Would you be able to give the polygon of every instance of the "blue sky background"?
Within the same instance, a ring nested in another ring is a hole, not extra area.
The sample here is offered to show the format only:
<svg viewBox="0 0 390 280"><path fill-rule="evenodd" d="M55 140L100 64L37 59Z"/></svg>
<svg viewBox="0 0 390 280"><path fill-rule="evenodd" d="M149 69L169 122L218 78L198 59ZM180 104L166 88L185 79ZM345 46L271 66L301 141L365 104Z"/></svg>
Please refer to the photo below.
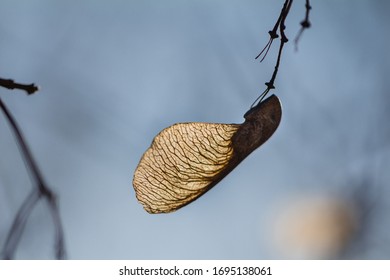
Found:
<svg viewBox="0 0 390 280"><path fill-rule="evenodd" d="M58 195L65 229L68 257L74 259L250 259L281 258L271 247L269 230L275 217L275 206L280 207L293 196L322 192L349 197L361 184L366 185L375 208L366 229L363 246L349 257L358 258L390 258L388 233L390 229L389 170L390 113L389 82L389 1L312 1L311 28L304 33L296 53L293 42L304 16L304 1L295 1L286 23L289 42L285 47L274 93L278 95L283 105L282 123L270 141L253 153L211 191L198 200L174 213L166 215L149 215L136 200L132 184L132 176L140 158L158 132L175 122L208 122L241 123L245 113L271 77L277 53L276 43L261 65L253 59L268 41L268 33L278 17L283 1L228 0L100 1L21 1L2 0L0 12L0 77L28 83L35 82L42 88L34 97L1 89L0 94L17 119L47 180ZM6 122L0 117L0 245L4 242L7 231L18 208L30 189L31 184ZM54 230L45 204L41 204L33 212L17 253L16 258L51 258Z"/></svg>

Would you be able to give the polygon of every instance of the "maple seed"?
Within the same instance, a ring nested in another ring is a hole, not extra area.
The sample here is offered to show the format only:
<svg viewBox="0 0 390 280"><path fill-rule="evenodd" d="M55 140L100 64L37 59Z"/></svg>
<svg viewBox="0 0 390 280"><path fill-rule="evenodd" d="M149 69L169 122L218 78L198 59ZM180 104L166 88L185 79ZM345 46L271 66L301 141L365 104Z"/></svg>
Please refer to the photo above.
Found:
<svg viewBox="0 0 390 280"><path fill-rule="evenodd" d="M269 139L276 130L280 122L282 110L279 99L273 95L249 110L244 116L245 122L241 124L197 123L181 123L175 124L161 131L154 139L151 145L142 157L134 173L133 184L136 196L147 212L152 213L167 213L172 212L184 206L198 198L218 183L252 152Z"/></svg>

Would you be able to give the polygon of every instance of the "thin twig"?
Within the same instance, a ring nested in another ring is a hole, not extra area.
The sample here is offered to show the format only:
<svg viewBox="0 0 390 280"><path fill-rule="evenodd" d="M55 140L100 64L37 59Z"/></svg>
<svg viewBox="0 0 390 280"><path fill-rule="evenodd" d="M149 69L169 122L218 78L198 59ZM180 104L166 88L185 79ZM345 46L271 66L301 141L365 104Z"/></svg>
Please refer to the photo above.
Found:
<svg viewBox="0 0 390 280"><path fill-rule="evenodd" d="M305 17L303 21L301 21L301 27L294 41L295 45L295 50L298 50L298 43L305 29L306 29L310 28L311 24L310 20L309 22L309 17L310 11L312 8L310 4L310 0L306 0L305 8L306 10Z"/></svg>
<svg viewBox="0 0 390 280"><path fill-rule="evenodd" d="M2 254L2 257L8 259L13 258L14 253L24 229L28 216L40 198L47 200L56 230L56 258L61 259L65 258L65 249L62 225L59 213L59 211L54 192L48 187L41 173L23 136L21 131L12 115L0 97L0 108L3 112L10 125L22 154L27 168L34 183L34 188L30 194L23 203L16 216L6 239Z"/></svg>
<svg viewBox="0 0 390 280"><path fill-rule="evenodd" d="M39 193L36 189L33 189L22 204L15 217L6 239L5 244L2 250L1 255L1 259L13 259L16 251L17 246L23 233L26 223L30 214L40 198Z"/></svg>
<svg viewBox="0 0 390 280"><path fill-rule="evenodd" d="M8 89L18 89L26 91L27 94L32 94L39 90L39 87L34 84L22 84L14 82L12 79L6 79L0 78L0 86L1 86Z"/></svg>
<svg viewBox="0 0 390 280"><path fill-rule="evenodd" d="M268 51L271 46L273 40L279 37L277 31L279 30L280 34L280 43L278 55L275 67L271 79L267 82L265 84L267 87L257 99L255 100L251 106L252 109L258 101L260 102L264 99L271 89L274 89L275 87L274 83L278 72L282 53L284 44L288 42L288 39L284 32L286 27L285 25L285 21L287 17L291 7L293 0L286 0L281 11L277 21L273 29L269 31L270 37L269 41L266 46L255 59L259 58L264 52L266 50L264 57L262 58L260 62L263 61L268 52Z"/></svg>
<svg viewBox="0 0 390 280"><path fill-rule="evenodd" d="M282 20L280 21L279 28L281 36L280 44L279 49L277 60L272 76L269 82L264 83L267 87L268 91L275 88L274 83L275 80L278 72L282 53L284 45L284 44L288 42L288 39L284 32L286 28L285 23L286 19L292 4L293 0L287 0L284 5L281 13L282 15ZM263 98L265 97L264 95Z"/></svg>
<svg viewBox="0 0 390 280"><path fill-rule="evenodd" d="M255 58L256 59L260 58L263 54L263 56L260 60L261 63L265 59L272 44L273 40L279 37L278 30L280 34L280 42L278 54L274 70L270 80L264 84L267 86L267 87L253 103L252 102L251 109L255 106L257 102L261 102L266 96L270 90L275 89L275 80L278 72L284 45L289 41L285 33L286 26L285 23L287 17L293 2L293 0L285 0L284 4L277 21L272 30L268 32L270 36L269 40L266 45L262 50ZM296 49L297 49L298 42L304 30L312 26L309 20L309 16L311 8L310 1L306 0L305 9L306 7L306 12L304 20L301 23L301 28L299 32L294 41Z"/></svg>
<svg viewBox="0 0 390 280"><path fill-rule="evenodd" d="M55 254L57 259L66 259L66 255L64 233L58 206L56 197L52 196L49 200L46 196L46 201L49 205L50 211L52 215L53 222L56 230L55 237Z"/></svg>

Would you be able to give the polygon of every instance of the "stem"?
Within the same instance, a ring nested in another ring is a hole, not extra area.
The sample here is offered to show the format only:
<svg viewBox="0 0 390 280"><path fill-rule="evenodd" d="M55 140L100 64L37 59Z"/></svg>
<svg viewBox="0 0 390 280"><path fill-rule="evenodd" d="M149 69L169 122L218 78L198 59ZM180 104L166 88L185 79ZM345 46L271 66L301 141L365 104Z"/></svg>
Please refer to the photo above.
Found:
<svg viewBox="0 0 390 280"><path fill-rule="evenodd" d="M0 78L0 86L2 86L8 89L18 89L26 91L29 95L34 93L40 89L34 84L22 84L14 82L12 79L6 79Z"/></svg>
<svg viewBox="0 0 390 280"><path fill-rule="evenodd" d="M28 171L29 171L35 187L33 190L23 203L16 216L7 237L2 256L7 259L12 258L21 236L24 230L27 219L29 215L39 199L44 198L48 203L56 230L56 259L63 259L65 256L65 251L63 229L55 194L47 185L41 173L23 136L21 131L12 115L0 97L0 107L11 127L24 160Z"/></svg>

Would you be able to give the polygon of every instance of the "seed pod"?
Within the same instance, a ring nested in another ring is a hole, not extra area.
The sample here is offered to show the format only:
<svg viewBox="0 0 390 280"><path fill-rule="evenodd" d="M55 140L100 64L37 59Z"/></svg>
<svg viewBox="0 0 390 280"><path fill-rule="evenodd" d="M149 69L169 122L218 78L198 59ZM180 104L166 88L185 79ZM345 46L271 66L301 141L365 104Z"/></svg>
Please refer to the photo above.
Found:
<svg viewBox="0 0 390 280"><path fill-rule="evenodd" d="M181 123L175 124L161 131L154 139L151 145L142 157L134 173L133 184L136 196L147 212L152 213L165 213L172 212L195 200L209 190L219 182L253 151L269 139L276 130L280 122L282 110L279 99L273 95L249 110L244 116L245 122L241 124L193 123Z"/></svg>

